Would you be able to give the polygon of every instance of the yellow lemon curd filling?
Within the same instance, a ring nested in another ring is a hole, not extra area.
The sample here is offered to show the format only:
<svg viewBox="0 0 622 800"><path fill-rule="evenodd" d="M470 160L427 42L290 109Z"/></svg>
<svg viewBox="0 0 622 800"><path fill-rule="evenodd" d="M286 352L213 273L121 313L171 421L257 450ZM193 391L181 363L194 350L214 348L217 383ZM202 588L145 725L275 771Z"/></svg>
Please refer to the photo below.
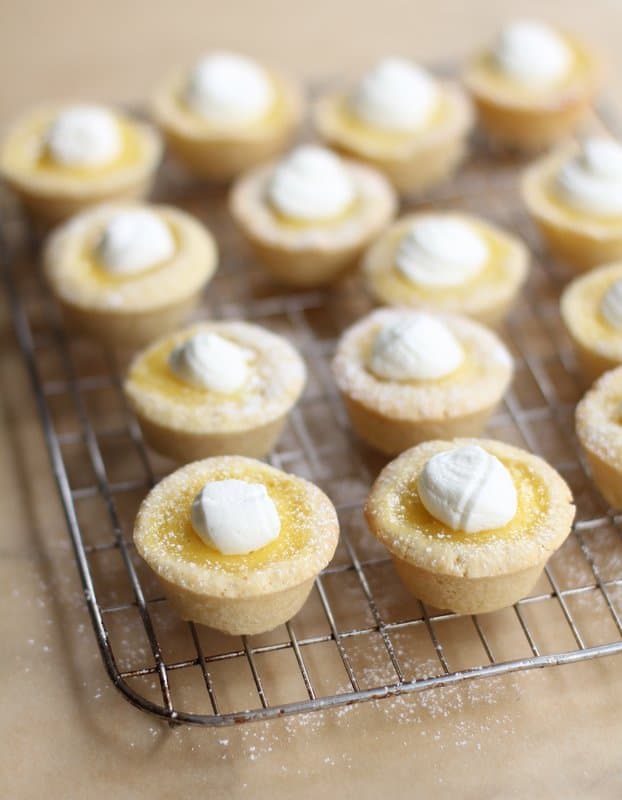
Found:
<svg viewBox="0 0 622 800"><path fill-rule="evenodd" d="M524 462L507 458L499 458L510 474L516 488L518 500L516 513L512 520L502 527L476 533L468 533L461 531L454 531L431 515L424 506L417 490L417 476L412 476L405 487L389 495L388 500L389 512L394 520L413 535L426 537L432 539L444 539L476 547L494 541L516 541L528 535L537 525L538 520L546 510L549 498L548 489L543 480Z"/></svg>
<svg viewBox="0 0 622 800"><path fill-rule="evenodd" d="M260 468L228 465L211 471L207 480L235 479L263 483L278 512L281 524L279 536L266 546L248 554L225 555L205 543L194 531L191 521L191 508L194 498L206 482L205 476L197 476L186 484L178 495L168 498L159 512L158 525L151 528L143 539L144 550L163 550L172 558L196 565L200 569L217 569L229 574L243 575L275 563L288 560L303 550L311 540L313 531L313 507L293 477L285 474L276 474Z"/></svg>
<svg viewBox="0 0 622 800"><path fill-rule="evenodd" d="M408 226L401 227L390 234L389 248L391 255L390 261L371 270L371 280L383 288L384 292L397 298L412 297L433 302L449 296L453 299L467 298L477 287L502 283L508 278L505 266L507 256L511 249L511 245L484 226L469 220L470 225L486 244L488 249L488 259L481 269L464 283L450 287L427 287L409 280L396 266L395 258L400 242L408 232Z"/></svg>
<svg viewBox="0 0 622 800"><path fill-rule="evenodd" d="M200 406L207 409L209 407L220 408L225 397L228 407L238 405L241 409L248 399L247 385L253 382L254 362L249 362L250 375L246 383L235 392L224 394L193 386L179 378L169 367L169 357L173 348L171 341L164 341L136 360L129 371L128 378L137 389L148 395L157 395L174 401L176 405L190 408ZM249 349L248 344L239 342L219 331L219 335L237 345Z"/></svg>
<svg viewBox="0 0 622 800"><path fill-rule="evenodd" d="M602 314L600 308L603 298L611 286L622 277L622 270L616 275L607 275L593 276L580 287L580 293L572 304L574 317L572 321L573 326L585 341L596 343L622 341L622 331L610 324Z"/></svg>
<svg viewBox="0 0 622 800"><path fill-rule="evenodd" d="M79 179L87 179L107 175L125 167L131 166L140 161L143 150L140 130L131 122L115 115L115 119L120 132L121 148L117 157L104 163L90 166L69 166L55 161L45 146L45 134L51 118L40 119L34 124L16 132L14 136L7 142L6 159L14 168L26 173L36 173L62 177L73 177Z"/></svg>

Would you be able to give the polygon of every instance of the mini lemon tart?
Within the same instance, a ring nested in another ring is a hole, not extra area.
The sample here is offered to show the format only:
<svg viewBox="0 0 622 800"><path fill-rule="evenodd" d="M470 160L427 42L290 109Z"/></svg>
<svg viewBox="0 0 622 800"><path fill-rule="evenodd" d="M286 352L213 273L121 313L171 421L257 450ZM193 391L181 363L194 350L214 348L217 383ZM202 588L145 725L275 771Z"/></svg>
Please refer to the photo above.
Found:
<svg viewBox="0 0 622 800"><path fill-rule="evenodd" d="M228 52L213 52L206 55L191 67L177 71L166 79L156 92L152 105L153 117L162 130L171 151L186 168L200 178L227 182L239 173L273 157L288 145L302 117L303 103L301 92L297 85L278 74L243 56Z"/></svg>
<svg viewBox="0 0 622 800"><path fill-rule="evenodd" d="M262 166L241 177L232 188L230 207L234 220L249 242L260 262L280 282L296 287L313 287L327 284L335 280L354 264L363 250L392 218L395 212L397 201L391 186L382 175L370 167L340 158L327 149L306 144L296 149L280 162Z"/></svg>
<svg viewBox="0 0 622 800"><path fill-rule="evenodd" d="M615 509L622 509L622 367L618 367L602 375L584 396L577 406L575 419L577 436L590 468L593 480L608 504Z"/></svg>
<svg viewBox="0 0 622 800"><path fill-rule="evenodd" d="M79 105L66 107L54 106L38 108L27 113L10 127L0 145L0 173L33 215L45 223L56 223L97 202L138 199L147 193L161 159L162 147L160 137L151 126L141 123L118 111L97 106Z"/></svg>
<svg viewBox="0 0 622 800"><path fill-rule="evenodd" d="M518 238L479 218L462 213L434 211L416 213L400 218L371 245L362 260L362 271L368 290L378 303L463 313L489 325L498 325L507 314L527 276L529 259L527 248Z"/></svg>
<svg viewBox="0 0 622 800"><path fill-rule="evenodd" d="M506 25L491 47L475 55L467 66L464 81L474 100L481 124L489 138L500 145L526 151L540 150L569 135L585 117L591 106L601 81L601 63L595 53L579 40L539 22L519 21Z"/></svg>
<svg viewBox="0 0 622 800"><path fill-rule="evenodd" d="M493 611L513 604L532 590L550 556L569 535L575 511L569 486L553 468L537 456L501 442L483 439L455 439L451 441L436 440L425 442L405 452L386 466L372 487L364 512L372 532L390 551L397 571L407 588L419 599L437 608L472 614Z"/></svg>
<svg viewBox="0 0 622 800"><path fill-rule="evenodd" d="M217 266L217 250L212 236L200 222L183 211L167 206L136 204L107 204L86 210L54 230L46 244L44 254L45 275L53 293L59 302L66 322L74 331L110 346L139 346L178 326L196 306L203 288L211 278Z"/></svg>
<svg viewBox="0 0 622 800"><path fill-rule="evenodd" d="M399 57L380 60L353 88L329 93L320 98L314 109L314 123L319 135L331 146L382 171L401 194L419 194L451 176L466 153L468 135L473 123L471 104L462 90L454 83L438 80L417 65Z"/></svg>
<svg viewBox="0 0 622 800"><path fill-rule="evenodd" d="M430 313L407 309L381 309L371 313L346 330L339 342L333 364L334 375L354 429L367 443L387 454L394 455L428 439L479 434L508 387L513 374L513 359L498 337L478 323L460 316Z"/></svg>
<svg viewBox="0 0 622 800"><path fill-rule="evenodd" d="M182 462L223 454L236 454L258 457L266 455L278 440L289 412L298 399L305 385L306 371L303 359L285 339L259 326L242 322L202 322L162 338L137 355L131 365L124 386L125 393L137 417L147 443L160 453Z"/></svg>
<svg viewBox="0 0 622 800"><path fill-rule="evenodd" d="M610 138L591 137L581 143L571 142L561 146L553 153L533 164L525 173L522 180L522 195L529 212L538 226L551 252L575 271L582 271L622 257L622 144Z"/></svg>
<svg viewBox="0 0 622 800"><path fill-rule="evenodd" d="M600 267L574 279L565 289L560 299L560 311L562 319L572 342L580 371L586 383L591 383L602 373L622 364L622 262Z"/></svg>
<svg viewBox="0 0 622 800"><path fill-rule="evenodd" d="M327 496L312 483L256 460L237 456L221 456L191 463L172 473L155 486L141 505L134 528L134 540L138 552L160 579L169 603L181 617L233 635L255 634L270 630L285 622L298 612L307 598L317 575L330 562L337 544L339 529L336 511Z"/></svg>

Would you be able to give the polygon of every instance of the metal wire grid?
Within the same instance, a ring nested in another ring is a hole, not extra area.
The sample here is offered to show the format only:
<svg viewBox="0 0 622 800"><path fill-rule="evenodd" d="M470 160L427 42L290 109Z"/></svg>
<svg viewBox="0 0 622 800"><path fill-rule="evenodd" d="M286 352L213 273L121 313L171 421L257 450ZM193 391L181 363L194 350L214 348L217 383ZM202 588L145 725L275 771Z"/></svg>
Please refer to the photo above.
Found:
<svg viewBox="0 0 622 800"><path fill-rule="evenodd" d="M512 610L526 654L504 659L499 632L508 625L508 616L460 617L408 599L406 615L387 608L383 595L399 586L388 557L373 546L360 525L362 502L382 462L353 438L327 367L340 330L370 307L353 280L336 295L314 292L279 294L255 267L246 265L224 215L221 198L183 183L170 172L161 189L163 195L205 216L222 241L226 261L208 292L203 315L241 317L287 331L305 354L312 377L310 388L292 416L289 430L270 460L276 466L304 473L335 496L343 534L336 558L316 581L315 594L325 631L305 634L304 611L270 637L222 637L189 623L175 622L166 636L186 632L193 649L188 658L167 659L168 644L153 619L167 601L153 590L131 543L131 516L120 510L124 496L142 495L170 468L146 449L136 422L125 406L121 390L123 359L83 342L86 354L76 355L76 342L69 339L38 272L28 262L36 260L37 246L7 197L3 197L0 254L17 337L29 372L91 619L105 667L114 684L133 705L172 722L220 726L355 703L519 670L566 663L621 652L622 646L622 539L618 536L622 519L605 508L589 482L574 439L572 411L582 388L556 312L560 278L531 241L538 258L524 298L505 329L506 339L516 352L517 378L503 409L491 422L489 433L517 442L548 458L578 490L578 517L567 546L551 561L533 595L518 602ZM434 205L458 206L486 214L532 237L514 194L516 166L510 162L490 164L481 153L457 181L434 198ZM268 686L261 656L282 653L292 654L300 684L299 696L284 702L272 701L274 686L286 678L280 670ZM139 622L129 635L145 637L145 649L130 640L131 659L120 654L111 634L115 618L129 611L138 613ZM315 674L321 645L334 648L344 680L330 691ZM198 668L208 706L178 703L172 686ZM93 562L97 556L116 553L122 564L112 596L127 594L123 601L105 602L108 589ZM100 542L79 511L81 504L97 501L110 536ZM115 478L107 452L110 441L120 446L122 462L134 458L140 466L136 476ZM91 409L93 396L106 405L112 396L120 411L120 423L106 427ZM230 666L247 664L253 691L236 693L238 680ZM544 608L558 611L554 628L530 612ZM53 408L59 397L69 406L72 427ZM137 682L156 678L156 693L136 688ZM404 636L418 642L415 652L404 656ZM67 451L76 445L82 454L77 469ZM452 620L460 626L455 642L444 627ZM354 656L351 644L360 642L368 661ZM466 654L475 646L479 655L464 662L455 647ZM229 667L225 682L214 674L219 664ZM378 663L379 653L383 661L382 679L369 665ZM43 353L53 354L57 365L50 371ZM364 623L348 622L350 612L364 616ZM543 429L553 432L556 443L550 446ZM353 577L359 599L350 601ZM365 653L372 636L377 650ZM422 657L432 646L433 663ZM232 694L224 709L221 697ZM334 464L346 464L340 475Z"/></svg>

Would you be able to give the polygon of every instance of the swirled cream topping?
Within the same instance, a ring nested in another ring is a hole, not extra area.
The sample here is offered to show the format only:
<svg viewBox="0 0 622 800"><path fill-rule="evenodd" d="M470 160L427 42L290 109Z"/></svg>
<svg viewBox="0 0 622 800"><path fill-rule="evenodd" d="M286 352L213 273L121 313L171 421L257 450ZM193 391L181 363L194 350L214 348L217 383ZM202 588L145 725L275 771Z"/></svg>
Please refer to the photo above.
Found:
<svg viewBox="0 0 622 800"><path fill-rule="evenodd" d="M191 519L194 530L207 545L226 555L238 555L250 553L265 546L279 536L281 524L277 509L263 484L246 482L235 478L208 482L199 492L193 502L191 512Z"/></svg>
<svg viewBox="0 0 622 800"><path fill-rule="evenodd" d="M467 445L438 453L429 459L420 474L417 487L422 503L430 514L453 530L474 533L502 527L513 518L517 510L517 492L510 474L501 461L478 445Z"/></svg>
<svg viewBox="0 0 622 800"><path fill-rule="evenodd" d="M424 380L434 380L449 374L459 367L464 358L463 350L457 339L445 324L431 315L423 312L412 312L384 326L378 333L373 343L368 365L372 372L380 378L395 381Z"/></svg>
<svg viewBox="0 0 622 800"><path fill-rule="evenodd" d="M493 58L500 71L508 77L519 82L533 85L554 83L564 78L572 68L574 55L564 38L548 25L535 21L524 20L511 23L502 29L493 48Z"/></svg>
<svg viewBox="0 0 622 800"><path fill-rule="evenodd" d="M169 226L156 214L146 209L120 211L108 221L96 246L97 259L109 272L119 275L128 275L141 272L171 258L176 250L175 242Z"/></svg>
<svg viewBox="0 0 622 800"><path fill-rule="evenodd" d="M302 221L318 221L338 216L347 210L356 199L356 188L348 170L340 158L326 148L312 145L303 145L294 150L276 166L268 185L267 192L268 198L273 207L283 216Z"/></svg>
<svg viewBox="0 0 622 800"><path fill-rule="evenodd" d="M488 245L472 226L461 220L450 216L430 215L415 221L399 244L396 255L396 267L410 281L423 287L438 288L459 286L474 277L486 264L489 254Z"/></svg>
<svg viewBox="0 0 622 800"><path fill-rule="evenodd" d="M225 394L236 392L245 384L249 375L249 365L252 355L250 351L213 332L200 332L188 339L173 350L169 357L169 367L178 378L195 387Z"/></svg>
<svg viewBox="0 0 622 800"><path fill-rule="evenodd" d="M405 59L397 58L387 58L378 62L362 79L354 88L349 99L350 106L356 116L370 126L391 131L413 131L423 126L429 119L437 108L440 94L437 83L430 74L417 65Z"/></svg>
<svg viewBox="0 0 622 800"><path fill-rule="evenodd" d="M273 84L265 70L258 64L246 57L228 52L214 52L201 59L190 72L186 83L184 95L187 105L208 122L224 126L236 126L248 124L265 116L273 105L275 98L275 92Z"/></svg>
<svg viewBox="0 0 622 800"><path fill-rule="evenodd" d="M594 137L584 141L577 156L564 163L555 177L555 190L562 201L569 206L583 212L601 215L622 215L622 145L613 139Z"/></svg>
<svg viewBox="0 0 622 800"><path fill-rule="evenodd" d="M51 123L45 138L46 150L53 161L64 166L80 168L100 166L109 163L118 157L122 149L122 141L119 125L113 114L103 107L83 105L71 107L60 112Z"/></svg>
<svg viewBox="0 0 622 800"><path fill-rule="evenodd" d="M618 279L612 284L604 294L601 300L600 307L600 312L604 319L612 326L618 329L622 329L622 279Z"/></svg>

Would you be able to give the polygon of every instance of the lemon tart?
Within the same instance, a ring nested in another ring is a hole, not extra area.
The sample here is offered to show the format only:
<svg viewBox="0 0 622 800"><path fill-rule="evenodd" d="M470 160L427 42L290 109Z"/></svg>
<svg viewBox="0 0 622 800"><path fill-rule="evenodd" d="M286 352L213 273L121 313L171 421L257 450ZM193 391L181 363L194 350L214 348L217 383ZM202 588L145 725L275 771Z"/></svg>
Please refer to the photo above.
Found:
<svg viewBox="0 0 622 800"><path fill-rule="evenodd" d="M178 70L168 77L157 90L152 105L153 117L163 132L170 150L189 171L202 178L225 181L263 161L272 158L287 146L302 116L303 102L300 90L295 83L244 56L229 52L210 52L189 68Z"/></svg>
<svg viewBox="0 0 622 800"><path fill-rule="evenodd" d="M539 228L546 243L552 253L574 271L582 271L622 257L622 144L612 138L592 137L580 142L566 143L527 169L522 180L522 196L529 212Z"/></svg>
<svg viewBox="0 0 622 800"><path fill-rule="evenodd" d="M335 509L324 493L312 483L256 460L237 456L223 456L190 463L168 476L155 486L141 505L134 528L134 540L138 552L159 578L170 604L182 618L206 625L232 635L254 634L270 630L285 622L298 612L307 598L317 575L331 560L337 544L339 528Z"/></svg>
<svg viewBox="0 0 622 800"><path fill-rule="evenodd" d="M334 376L354 429L363 440L385 453L394 455L428 439L478 435L508 388L513 374L513 361L508 351L496 335L475 321L455 315L430 313L407 309L381 309L371 313L346 330L339 342L333 364Z"/></svg>
<svg viewBox="0 0 622 800"><path fill-rule="evenodd" d="M394 215L397 202L393 189L381 174L368 166L340 158L327 149L306 144L296 149L279 162L262 166L241 177L234 185L230 199L230 208L235 222L250 244L258 259L269 273L280 282L296 287L313 287L327 284L335 280L354 264L363 250Z"/></svg>
<svg viewBox="0 0 622 800"><path fill-rule="evenodd" d="M539 22L526 20L511 23L501 30L492 46L474 56L467 65L464 81L474 101L482 127L493 142L502 146L528 151L540 150L569 135L581 122L589 111L601 81L601 62L595 53L577 38Z"/></svg>
<svg viewBox="0 0 622 800"><path fill-rule="evenodd" d="M608 504L615 509L622 509L622 366L602 375L584 396L576 407L576 433L590 468L593 480Z"/></svg>
<svg viewBox="0 0 622 800"><path fill-rule="evenodd" d="M531 592L550 556L569 535L575 511L570 490L560 475L539 457L504 443L485 439L455 439L451 441L436 440L425 442L405 452L386 466L372 487L364 512L372 532L390 551L397 571L407 588L419 599L435 607L461 613L482 613L509 606Z"/></svg>
<svg viewBox="0 0 622 800"><path fill-rule="evenodd" d="M560 313L574 348L581 376L589 384L604 372L622 364L622 263L615 263L597 268L575 279L565 288L560 300Z"/></svg>
<svg viewBox="0 0 622 800"><path fill-rule="evenodd" d="M289 412L298 399L305 385L306 371L303 359L285 339L257 325L234 321L214 322L202 322L161 338L136 356L129 369L124 388L128 400L136 415L147 443L160 453L181 462L223 454L235 454L258 457L266 455L278 440Z"/></svg>
<svg viewBox="0 0 622 800"><path fill-rule="evenodd" d="M481 218L451 211L415 212L399 219L382 234L368 249L362 261L363 278L370 293L378 303L463 313L489 325L498 325L508 312L527 276L529 255L526 247L519 239Z"/></svg>
<svg viewBox="0 0 622 800"><path fill-rule="evenodd" d="M217 251L213 237L200 222L185 212L168 206L123 203L102 205L84 211L56 229L46 243L43 259L46 278L61 307L66 323L75 332L100 341L108 346L139 346L178 326L197 304L201 291L211 278L217 266Z"/></svg>
<svg viewBox="0 0 622 800"><path fill-rule="evenodd" d="M0 173L34 216L46 223L56 223L98 202L139 199L148 192L161 158L162 146L159 135L152 127L116 110L90 105L46 106L30 111L20 118L9 128L0 145Z"/></svg>
<svg viewBox="0 0 622 800"><path fill-rule="evenodd" d="M473 123L471 104L461 88L452 82L438 80L416 64L402 58L386 58L374 65L354 87L324 94L314 107L314 121L317 132L329 145L354 158L361 160L382 171L401 194L420 194L451 176L462 160L467 150L469 133Z"/></svg>

